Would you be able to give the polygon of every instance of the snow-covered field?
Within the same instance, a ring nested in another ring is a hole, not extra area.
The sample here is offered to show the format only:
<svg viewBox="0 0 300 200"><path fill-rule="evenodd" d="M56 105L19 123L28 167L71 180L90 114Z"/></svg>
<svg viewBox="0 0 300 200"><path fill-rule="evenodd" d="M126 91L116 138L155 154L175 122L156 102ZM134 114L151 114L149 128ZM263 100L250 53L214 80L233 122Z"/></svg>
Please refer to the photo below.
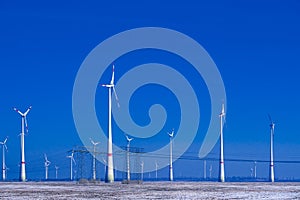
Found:
<svg viewBox="0 0 300 200"><path fill-rule="evenodd" d="M117 182L112 184L100 183L89 183L81 184L74 182L27 182L23 183L17 182L0 182L0 199L27 200L52 199L68 199L72 200L79 199L154 199L256 199L300 199L300 183L263 183L259 182L255 183L228 183L206 182L145 182L141 184L124 184Z"/></svg>

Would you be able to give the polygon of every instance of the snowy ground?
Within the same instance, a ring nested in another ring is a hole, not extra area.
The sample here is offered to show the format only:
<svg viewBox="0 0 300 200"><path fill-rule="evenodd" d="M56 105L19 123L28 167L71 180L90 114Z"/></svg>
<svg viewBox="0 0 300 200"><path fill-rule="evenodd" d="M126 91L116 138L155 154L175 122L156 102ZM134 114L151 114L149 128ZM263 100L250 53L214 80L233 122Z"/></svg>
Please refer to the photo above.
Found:
<svg viewBox="0 0 300 200"><path fill-rule="evenodd" d="M55 199L68 199L72 200L79 199L154 199L256 199L300 199L300 183L228 183L206 182L145 182L141 184L124 184L117 182L112 184L100 183L89 183L81 184L74 182L28 182L24 183L16 182L0 182L0 199L24 200Z"/></svg>

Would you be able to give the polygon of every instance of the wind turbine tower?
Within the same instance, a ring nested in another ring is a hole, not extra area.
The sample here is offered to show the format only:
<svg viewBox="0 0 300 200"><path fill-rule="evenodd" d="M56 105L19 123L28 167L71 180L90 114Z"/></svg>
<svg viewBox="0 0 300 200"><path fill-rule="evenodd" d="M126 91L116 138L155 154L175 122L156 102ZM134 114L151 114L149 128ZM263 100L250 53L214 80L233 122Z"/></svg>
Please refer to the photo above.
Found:
<svg viewBox="0 0 300 200"><path fill-rule="evenodd" d="M112 88L117 102L118 102L118 99L115 89L114 80L114 67L113 65L112 72L112 77L110 83L111 84L104 84L101 86L108 88L108 135L107 154L107 165L106 182L110 183L114 182L114 169L113 160L112 141L112 101L111 96L112 98ZM118 107L119 107L119 103L118 103Z"/></svg>
<svg viewBox="0 0 300 200"><path fill-rule="evenodd" d="M219 181L221 182L225 182L224 163L224 154L223 133L223 122L224 124L223 119L225 122L225 111L224 104L222 104L222 110L219 116L220 118L220 162Z"/></svg>
<svg viewBox="0 0 300 200"><path fill-rule="evenodd" d="M8 138L7 138L2 142L0 142L0 143L2 146L2 152L3 156L2 159L3 157L2 164L2 173L3 181L7 180L6 179L6 171L7 169L5 161L5 149L7 152L7 148L6 143Z"/></svg>
<svg viewBox="0 0 300 200"><path fill-rule="evenodd" d="M69 158L70 158L70 180L73 180L73 161L75 165L76 163L74 159L74 152L71 152L73 153L69 156L66 157Z"/></svg>
<svg viewBox="0 0 300 200"><path fill-rule="evenodd" d="M173 181L173 149L172 151L173 147L173 142L174 132L174 128L171 133L168 133L168 134L170 138L170 154L169 169L169 181Z"/></svg>
<svg viewBox="0 0 300 200"><path fill-rule="evenodd" d="M275 124L272 120L270 115L269 114L270 124L270 169L269 176L270 182L274 182L274 165L273 150L274 133Z"/></svg>
<svg viewBox="0 0 300 200"><path fill-rule="evenodd" d="M96 180L96 146L101 142L94 142L90 137L90 140L93 145L93 180Z"/></svg>
<svg viewBox="0 0 300 200"><path fill-rule="evenodd" d="M48 159L46 154L44 154L45 162L44 164L45 168L45 180L48 180L48 168L51 163Z"/></svg>
<svg viewBox="0 0 300 200"><path fill-rule="evenodd" d="M129 138L126 134L125 137L126 135L127 145L127 155L126 164L127 170L126 168L127 174L127 181L130 181L130 143L133 139L134 138Z"/></svg>
<svg viewBox="0 0 300 200"><path fill-rule="evenodd" d="M26 177L25 162L25 151L24 140L25 130L24 130L26 127L26 131L28 134L28 128L27 119L26 117L30 110L31 110L32 106L30 106L25 113L20 112L17 108L14 108L15 111L21 115L21 135L20 133L21 139L21 155L20 172L20 180L22 181L26 181Z"/></svg>

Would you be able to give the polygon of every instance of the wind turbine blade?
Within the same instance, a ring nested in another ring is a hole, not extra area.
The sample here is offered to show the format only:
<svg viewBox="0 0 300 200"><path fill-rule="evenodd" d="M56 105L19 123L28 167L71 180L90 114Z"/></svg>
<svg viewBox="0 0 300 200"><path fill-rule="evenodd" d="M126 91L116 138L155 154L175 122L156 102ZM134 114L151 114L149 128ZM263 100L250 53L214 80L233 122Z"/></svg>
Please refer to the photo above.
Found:
<svg viewBox="0 0 300 200"><path fill-rule="evenodd" d="M32 107L31 105L24 114L25 117L31 109Z"/></svg>
<svg viewBox="0 0 300 200"><path fill-rule="evenodd" d="M272 123L273 123L272 119L270 114L268 114L269 121Z"/></svg>
<svg viewBox="0 0 300 200"><path fill-rule="evenodd" d="M3 144L6 144L8 137L4 140Z"/></svg>
<svg viewBox="0 0 300 200"><path fill-rule="evenodd" d="M112 76L110 84L113 85L114 85L114 66L113 64L112 71Z"/></svg>
<svg viewBox="0 0 300 200"><path fill-rule="evenodd" d="M24 118L25 123L25 127L27 134L28 132L28 125L26 115Z"/></svg>
<svg viewBox="0 0 300 200"><path fill-rule="evenodd" d="M223 103L222 106L222 114L225 114L225 108Z"/></svg>
<svg viewBox="0 0 300 200"><path fill-rule="evenodd" d="M47 162L48 161L47 156L48 155L44 154L45 161Z"/></svg>
<svg viewBox="0 0 300 200"><path fill-rule="evenodd" d="M90 138L89 138L92 144L95 145L95 142Z"/></svg>
<svg viewBox="0 0 300 200"><path fill-rule="evenodd" d="M13 108L16 112L23 116L23 113L18 110L17 108Z"/></svg>
<svg viewBox="0 0 300 200"><path fill-rule="evenodd" d="M70 157L71 160L76 164L74 157L74 153L73 151Z"/></svg>
<svg viewBox="0 0 300 200"><path fill-rule="evenodd" d="M170 136L168 137L173 137L174 135L174 130L173 128L171 133L168 132L167 134Z"/></svg>
<svg viewBox="0 0 300 200"><path fill-rule="evenodd" d="M115 96L117 103L118 108L120 108L119 100L114 86L111 88L113 88L113 92Z"/></svg>

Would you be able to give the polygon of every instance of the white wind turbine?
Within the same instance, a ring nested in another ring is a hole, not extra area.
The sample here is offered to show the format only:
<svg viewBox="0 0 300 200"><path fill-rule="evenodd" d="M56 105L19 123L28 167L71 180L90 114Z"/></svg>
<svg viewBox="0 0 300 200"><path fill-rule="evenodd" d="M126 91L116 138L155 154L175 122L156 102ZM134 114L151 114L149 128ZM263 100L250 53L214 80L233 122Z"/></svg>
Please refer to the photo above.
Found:
<svg viewBox="0 0 300 200"><path fill-rule="evenodd" d="M102 158L104 167L104 178L105 180L106 172L106 167L107 163L105 159L106 158Z"/></svg>
<svg viewBox="0 0 300 200"><path fill-rule="evenodd" d="M140 163L141 167L141 181L143 181L144 169L144 161L143 161Z"/></svg>
<svg viewBox="0 0 300 200"><path fill-rule="evenodd" d="M125 137L126 135L127 145L127 157L126 162L127 166L126 164L127 168L127 181L130 181L130 143L133 139L134 138L129 138L126 134Z"/></svg>
<svg viewBox="0 0 300 200"><path fill-rule="evenodd" d="M24 129L26 128L26 132L28 132L28 126L26 117L30 110L31 110L32 106L30 106L25 113L20 112L17 108L14 108L15 111L21 115L21 135L20 133L21 139L21 155L20 172L20 180L22 181L26 181L26 177L25 162L25 152L24 137L25 133Z"/></svg>
<svg viewBox="0 0 300 200"><path fill-rule="evenodd" d="M270 169L269 176L270 182L274 182L274 165L273 150L274 134L275 123L272 120L271 116L269 114L270 126Z"/></svg>
<svg viewBox="0 0 300 200"><path fill-rule="evenodd" d="M257 176L257 165L256 167L257 162L255 160L254 162L254 177L256 180Z"/></svg>
<svg viewBox="0 0 300 200"><path fill-rule="evenodd" d="M204 175L204 179L205 181L207 177L206 174L206 160L204 160L203 164L203 168L204 172L203 170Z"/></svg>
<svg viewBox="0 0 300 200"><path fill-rule="evenodd" d="M224 104L222 104L222 110L220 114L219 113L220 121L220 168L219 181L221 182L225 182L224 163L224 149L223 144L224 146L223 141L223 123L225 122L225 111ZM223 121L224 118L224 122Z"/></svg>
<svg viewBox="0 0 300 200"><path fill-rule="evenodd" d="M7 138L2 142L0 142L0 143L2 146L2 152L3 156L2 159L3 157L2 162L2 173L3 181L6 180L6 173L7 169L5 161L5 149L7 152L7 148L6 143L8 138Z"/></svg>
<svg viewBox="0 0 300 200"><path fill-rule="evenodd" d="M74 159L74 152L71 152L73 153L69 156L66 157L69 158L70 158L70 180L73 180L73 161L75 165L76 163Z"/></svg>
<svg viewBox="0 0 300 200"><path fill-rule="evenodd" d="M210 180L212 177L212 169L213 171L212 166L211 164L209 170L209 174Z"/></svg>
<svg viewBox="0 0 300 200"><path fill-rule="evenodd" d="M94 142L90 137L90 140L93 145L93 180L96 180L96 146L101 142Z"/></svg>
<svg viewBox="0 0 300 200"><path fill-rule="evenodd" d="M155 166L156 174L155 172L156 177L156 181L158 177L158 166L159 166L157 162L155 160Z"/></svg>
<svg viewBox="0 0 300 200"><path fill-rule="evenodd" d="M118 98L115 90L114 79L114 67L113 65L112 72L112 77L110 83L111 84L102 84L102 86L108 88L108 93L109 91L108 98L108 135L107 154L107 165L106 182L112 183L113 181L114 183L114 167L113 160L112 141L112 102L111 95L112 97L112 92L111 90L113 89L114 94L117 101L118 102ZM118 107L120 106L119 103L118 103Z"/></svg>
<svg viewBox="0 0 300 200"><path fill-rule="evenodd" d="M168 133L168 134L170 138L170 154L169 169L169 181L173 181L173 149L172 151L173 147L173 142L174 132L174 128L171 133Z"/></svg>
<svg viewBox="0 0 300 200"><path fill-rule="evenodd" d="M51 163L48 159L46 154L44 154L45 162L44 161L45 171L45 180L49 179L48 178L48 168Z"/></svg>
<svg viewBox="0 0 300 200"><path fill-rule="evenodd" d="M55 165L55 178L58 179L58 171L59 167Z"/></svg>

